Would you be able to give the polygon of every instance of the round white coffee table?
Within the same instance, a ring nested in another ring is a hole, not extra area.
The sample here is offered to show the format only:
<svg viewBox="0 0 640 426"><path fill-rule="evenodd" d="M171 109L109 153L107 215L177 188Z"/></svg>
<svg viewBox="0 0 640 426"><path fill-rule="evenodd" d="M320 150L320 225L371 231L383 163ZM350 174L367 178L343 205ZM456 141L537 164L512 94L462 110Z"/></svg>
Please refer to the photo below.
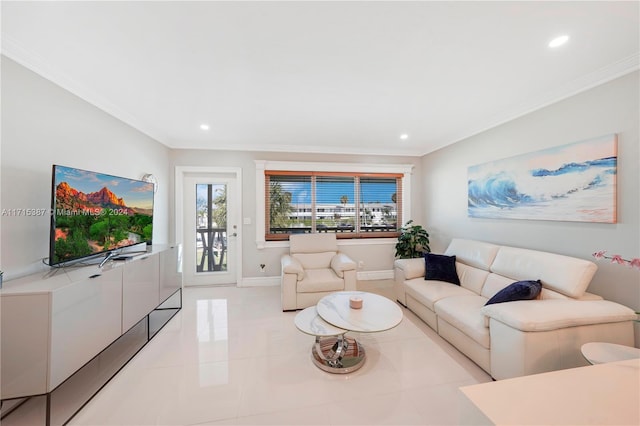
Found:
<svg viewBox="0 0 640 426"><path fill-rule="evenodd" d="M582 344L581 351L586 360L591 364L598 364L621 361L640 358L640 349L633 347L611 343L599 342L591 342L583 345Z"/></svg>
<svg viewBox="0 0 640 426"><path fill-rule="evenodd" d="M294 321L296 326L300 331L315 336L316 341L311 351L312 360L317 367L328 372L342 374L353 372L362 366L366 358L364 347L354 339L345 337L346 333L350 331L363 332L379 332L395 327L401 322L403 315L402 311L398 305L385 297L370 293L355 291L346 291L333 293L321 299L316 306L307 308L297 314ZM362 299L362 309L350 309L349 300L354 296Z"/></svg>

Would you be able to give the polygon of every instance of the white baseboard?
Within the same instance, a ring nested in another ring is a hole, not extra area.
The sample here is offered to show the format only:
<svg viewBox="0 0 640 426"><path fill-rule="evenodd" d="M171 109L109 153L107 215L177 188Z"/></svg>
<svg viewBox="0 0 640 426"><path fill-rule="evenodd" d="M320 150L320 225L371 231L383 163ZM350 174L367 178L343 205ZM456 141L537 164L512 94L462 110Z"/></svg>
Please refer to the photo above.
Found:
<svg viewBox="0 0 640 426"><path fill-rule="evenodd" d="M381 270L379 271L361 271L357 273L357 279L360 281L376 280L393 279L394 277L394 270Z"/></svg>
<svg viewBox="0 0 640 426"><path fill-rule="evenodd" d="M248 287L271 286L280 286L281 276L267 276L265 277L243 277L241 283L238 283L238 287Z"/></svg>

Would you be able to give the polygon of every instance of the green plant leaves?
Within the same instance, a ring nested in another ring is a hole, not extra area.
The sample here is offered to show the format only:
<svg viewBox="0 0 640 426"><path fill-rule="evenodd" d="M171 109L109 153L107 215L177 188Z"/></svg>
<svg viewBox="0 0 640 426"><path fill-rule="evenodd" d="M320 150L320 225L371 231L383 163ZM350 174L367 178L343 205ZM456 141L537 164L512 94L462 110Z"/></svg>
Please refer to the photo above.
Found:
<svg viewBox="0 0 640 426"><path fill-rule="evenodd" d="M409 220L402 228L395 249L396 249L395 256L402 259L411 258L418 258L423 256L425 252L430 252L429 241L429 235L426 230L420 225L413 224L413 220Z"/></svg>

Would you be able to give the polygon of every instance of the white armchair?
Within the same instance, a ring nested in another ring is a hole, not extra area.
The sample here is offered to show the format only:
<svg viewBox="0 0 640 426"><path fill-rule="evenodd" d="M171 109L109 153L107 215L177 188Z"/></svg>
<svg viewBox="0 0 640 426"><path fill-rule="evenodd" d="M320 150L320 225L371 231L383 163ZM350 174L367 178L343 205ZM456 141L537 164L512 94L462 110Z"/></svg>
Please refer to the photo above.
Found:
<svg viewBox="0 0 640 426"><path fill-rule="evenodd" d="M337 240L335 234L329 233L317 233L313 234L290 235L290 254L282 256L281 263L281 284L282 306L283 311L301 309L315 305L322 297L335 291L356 290L356 263L345 254L338 252Z"/></svg>

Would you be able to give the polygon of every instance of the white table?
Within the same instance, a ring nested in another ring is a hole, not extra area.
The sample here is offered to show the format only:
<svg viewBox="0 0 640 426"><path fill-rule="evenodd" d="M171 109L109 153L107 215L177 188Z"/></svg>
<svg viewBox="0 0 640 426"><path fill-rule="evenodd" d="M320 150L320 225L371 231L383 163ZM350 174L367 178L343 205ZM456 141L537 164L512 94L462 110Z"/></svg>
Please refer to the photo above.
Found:
<svg viewBox="0 0 640 426"><path fill-rule="evenodd" d="M592 364L599 364L640 358L640 349L633 347L611 343L599 342L592 342L582 345L581 352L588 362Z"/></svg>
<svg viewBox="0 0 640 426"><path fill-rule="evenodd" d="M401 322L403 315L402 311L398 305L385 297L370 293L355 291L333 293L321 299L316 306L307 308L297 314L294 321L297 328L304 333L315 336L316 341L311 351L312 359L315 365L322 370L333 373L343 374L352 372L360 368L364 363L366 356L363 346L354 339L345 337L346 333L350 331L361 332L379 332L395 327ZM355 296L363 299L362 309L352 309L349 305L350 298Z"/></svg>
<svg viewBox="0 0 640 426"><path fill-rule="evenodd" d="M567 369L468 386L459 388L459 404L460 414L459 425L563 425L640 425L640 411L637 404L640 399L640 359L636 359Z"/></svg>

